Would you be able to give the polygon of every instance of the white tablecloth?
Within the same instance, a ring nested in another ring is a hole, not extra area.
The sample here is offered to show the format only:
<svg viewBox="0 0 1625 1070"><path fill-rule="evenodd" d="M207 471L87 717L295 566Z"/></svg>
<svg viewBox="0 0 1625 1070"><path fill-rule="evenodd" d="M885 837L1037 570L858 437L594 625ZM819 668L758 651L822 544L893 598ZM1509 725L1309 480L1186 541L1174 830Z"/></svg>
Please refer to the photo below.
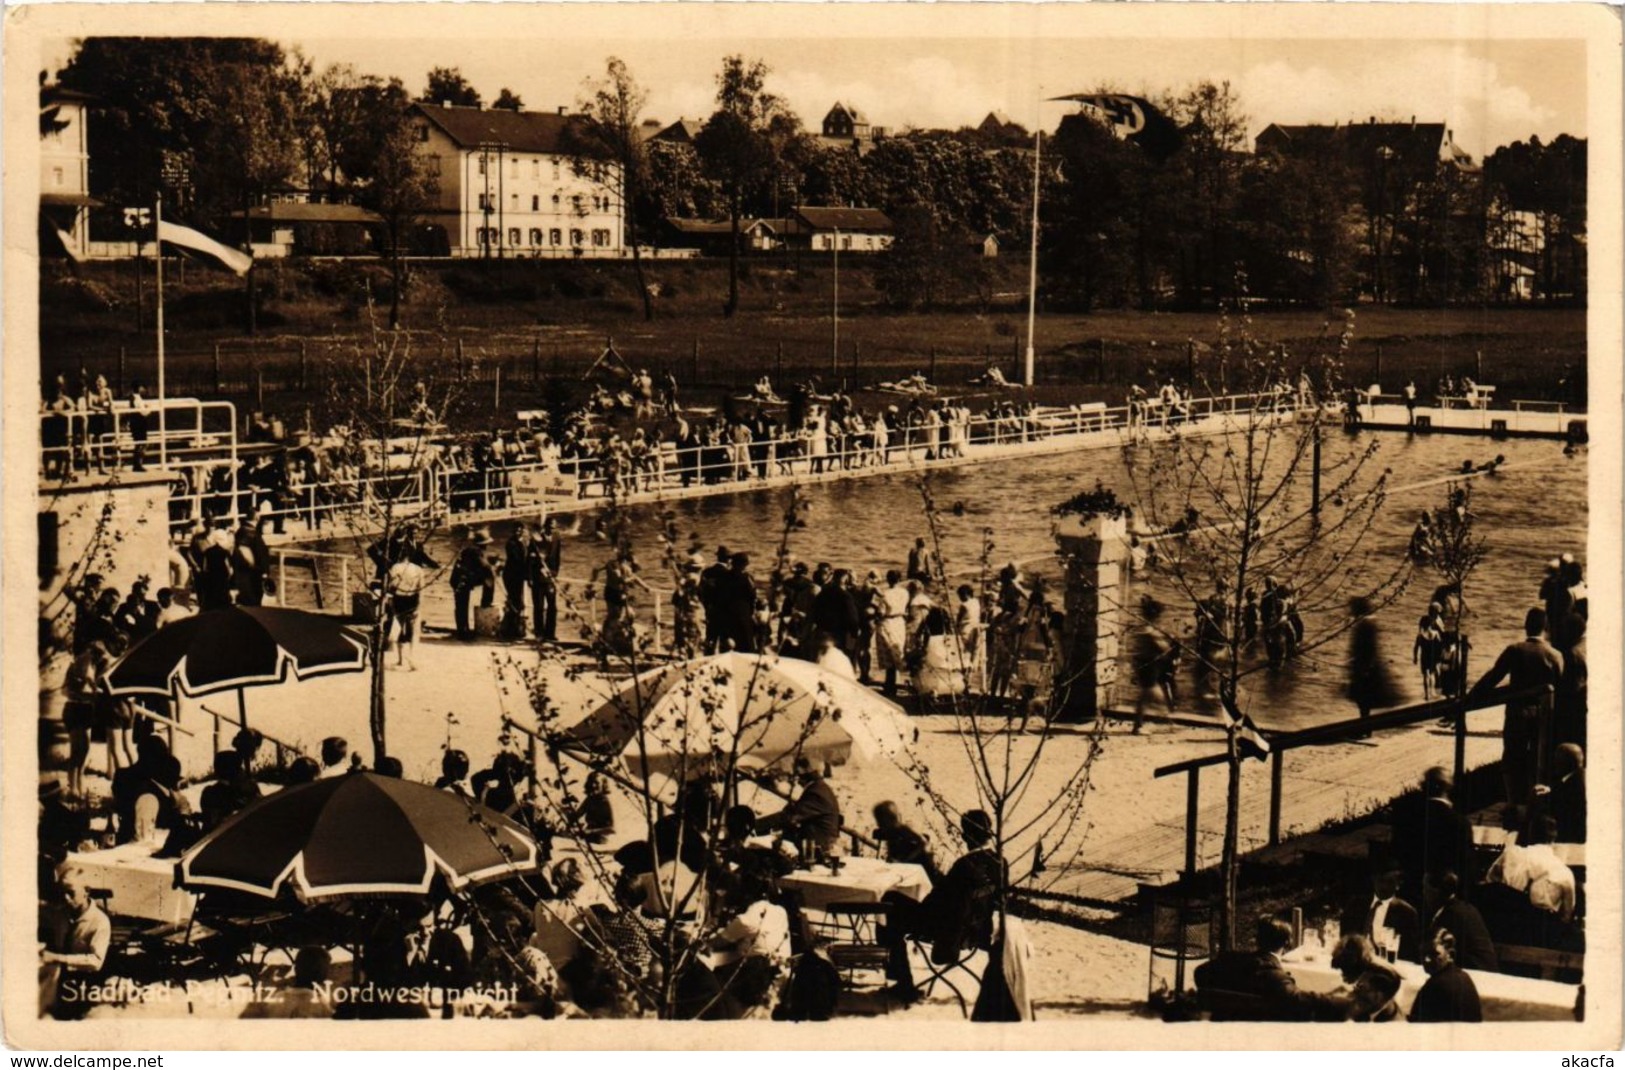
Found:
<svg viewBox="0 0 1625 1070"><path fill-rule="evenodd" d="M1485 1021L1573 1021L1579 986L1488 971L1469 970L1478 992ZM1305 961L1300 949L1283 957L1283 964L1302 991L1321 993L1331 992L1344 983L1340 972L1332 967L1322 951L1315 961ZM1395 1001L1407 1016L1418 991L1427 980L1426 970L1421 965L1402 960L1392 965L1401 974L1402 984Z"/></svg>
<svg viewBox="0 0 1625 1070"><path fill-rule="evenodd" d="M132 843L100 851L70 853L67 862L84 872L88 888L107 890L110 894L108 909L114 915L183 925L190 919L195 902L193 894L174 887L175 860L153 858L153 844Z"/></svg>
<svg viewBox="0 0 1625 1070"><path fill-rule="evenodd" d="M879 903L888 892L897 892L916 901L924 900L932 885L923 867L915 864L889 862L878 859L854 856L843 860L839 874L833 874L828 866L820 865L810 869L798 870L780 879L781 887L801 892L805 908L820 910L835 902Z"/></svg>

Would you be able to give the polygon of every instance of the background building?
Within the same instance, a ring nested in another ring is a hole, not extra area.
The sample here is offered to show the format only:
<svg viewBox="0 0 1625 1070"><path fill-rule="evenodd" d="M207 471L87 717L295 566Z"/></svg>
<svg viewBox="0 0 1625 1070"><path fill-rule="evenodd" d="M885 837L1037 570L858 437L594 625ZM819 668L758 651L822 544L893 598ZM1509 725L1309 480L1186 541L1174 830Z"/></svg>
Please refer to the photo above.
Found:
<svg viewBox="0 0 1625 1070"><path fill-rule="evenodd" d="M619 257L624 251L624 214L619 195L619 168L614 164L573 154L568 134L576 118L565 114L417 103L414 108L418 142L438 183L438 194L423 220L444 230L451 255L482 257Z"/></svg>

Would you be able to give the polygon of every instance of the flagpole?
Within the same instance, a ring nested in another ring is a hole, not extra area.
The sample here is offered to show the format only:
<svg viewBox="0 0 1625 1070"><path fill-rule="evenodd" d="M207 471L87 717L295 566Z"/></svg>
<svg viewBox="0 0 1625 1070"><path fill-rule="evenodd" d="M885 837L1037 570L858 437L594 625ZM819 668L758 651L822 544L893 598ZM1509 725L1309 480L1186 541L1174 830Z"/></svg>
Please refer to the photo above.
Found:
<svg viewBox="0 0 1625 1070"><path fill-rule="evenodd" d="M155 223L154 238L156 291L155 302L158 421L158 440L159 468L165 468L167 460L165 357L164 324L163 274L161 237L162 222L161 209L161 194L155 197L154 219Z"/></svg>
<svg viewBox="0 0 1625 1070"><path fill-rule="evenodd" d="M1034 342L1039 212L1041 142L1042 134L1041 128L1035 135L1035 155L1031 241L1030 246L1030 269L1027 341L1023 373L1023 385L1030 387L1034 385Z"/></svg>

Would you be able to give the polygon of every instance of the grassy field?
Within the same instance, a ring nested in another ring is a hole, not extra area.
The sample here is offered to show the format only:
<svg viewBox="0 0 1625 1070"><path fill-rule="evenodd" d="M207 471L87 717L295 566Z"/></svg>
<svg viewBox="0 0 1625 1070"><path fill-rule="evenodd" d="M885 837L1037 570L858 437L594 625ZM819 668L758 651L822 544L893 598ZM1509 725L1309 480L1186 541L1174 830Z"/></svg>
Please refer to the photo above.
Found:
<svg viewBox="0 0 1625 1070"><path fill-rule="evenodd" d="M654 323L643 321L629 264L462 264L418 270L405 313L422 360L463 362L477 380L468 397L468 418L477 426L536 403L547 378L579 378L611 340L629 365L674 373L687 400L710 404L767 374L781 384L815 377L863 396L878 383L919 371L945 387L959 387L995 364L1015 381L1026 341L1026 315L1018 289L989 312L902 313L886 309L863 267L842 266L838 347L831 327L829 264L754 263L742 284L742 310L731 320L720 315L725 265L703 261L651 264L650 280L659 290ZM248 409L269 407L291 416L310 406L319 424L325 414L324 370L331 361L353 361L368 337L367 287L387 287L387 272L350 263L269 266L258 283L263 301L258 336L242 335L243 284L192 265L166 296L170 393L228 397ZM1397 392L1410 377L1426 395L1443 373L1497 385L1499 398L1576 400L1575 384L1559 382L1586 359L1584 311L1520 308L1413 310L1361 306L1347 366L1349 380ZM1121 401L1130 382L1186 381L1192 350L1215 341L1220 327L1214 314L1109 311L1090 314L1039 313L1035 335L1037 399L1044 402ZM136 329L134 276L129 265L100 264L42 285L42 363L46 377L84 367L118 384L154 378L152 331ZM1341 323L1309 310L1255 313L1249 330L1301 354L1334 345Z"/></svg>

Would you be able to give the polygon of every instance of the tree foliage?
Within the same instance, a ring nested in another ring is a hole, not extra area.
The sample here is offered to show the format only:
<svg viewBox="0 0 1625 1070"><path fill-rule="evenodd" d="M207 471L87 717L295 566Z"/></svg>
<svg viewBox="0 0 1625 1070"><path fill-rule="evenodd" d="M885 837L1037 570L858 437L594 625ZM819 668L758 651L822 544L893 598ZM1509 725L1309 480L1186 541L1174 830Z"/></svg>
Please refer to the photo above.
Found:
<svg viewBox="0 0 1625 1070"><path fill-rule="evenodd" d="M300 139L294 121L301 99L302 66L271 41L247 38L141 37L93 37L80 40L73 56L59 74L60 84L95 97L95 115L89 126L92 195L114 204L144 203L162 184L170 200L205 224L218 226L249 197L294 178L298 171Z"/></svg>
<svg viewBox="0 0 1625 1070"><path fill-rule="evenodd" d="M612 161L618 166L619 200L627 225L626 241L630 244L646 321L654 318L652 299L642 266L640 222L645 214L637 209L645 202L650 178L649 154L641 130L641 118L648 96L622 60L610 56L603 79L586 84L586 94L577 107L585 121L570 127L578 170L586 158Z"/></svg>
<svg viewBox="0 0 1625 1070"><path fill-rule="evenodd" d="M428 73L424 91L419 99L432 104L450 104L456 106L479 107L482 103L482 96L463 75L457 67L435 67Z"/></svg>
<svg viewBox="0 0 1625 1070"><path fill-rule="evenodd" d="M769 187L786 146L794 142L800 122L780 97L765 88L769 69L761 60L747 61L742 55L727 56L717 77L717 107L697 136L695 146L708 173L716 180L722 192L731 226L729 293L723 314L731 317L738 307L738 264L741 219L751 198Z"/></svg>

